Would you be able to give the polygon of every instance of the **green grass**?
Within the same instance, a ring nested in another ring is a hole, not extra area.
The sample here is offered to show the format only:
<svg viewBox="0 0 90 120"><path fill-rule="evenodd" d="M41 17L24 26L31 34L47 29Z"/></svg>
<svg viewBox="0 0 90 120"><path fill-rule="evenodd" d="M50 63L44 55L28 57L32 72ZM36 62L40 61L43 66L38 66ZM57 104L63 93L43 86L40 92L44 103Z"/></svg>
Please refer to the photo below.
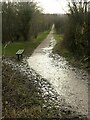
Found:
<svg viewBox="0 0 90 120"><path fill-rule="evenodd" d="M61 42L63 40L63 36L58 34L55 32L54 37L57 42Z"/></svg>
<svg viewBox="0 0 90 120"><path fill-rule="evenodd" d="M46 37L48 35L49 31L45 31L45 32L40 33L37 37L36 39L30 41L24 42L26 41L15 42L11 43L8 45L7 46L4 50L4 46L3 44L2 51L2 52L4 55L9 57L9 56L13 57L17 56L15 55L17 50L20 49L25 49L25 55L31 55L34 50Z"/></svg>
<svg viewBox="0 0 90 120"><path fill-rule="evenodd" d="M60 56L62 53L66 53L67 51L63 46L62 42L63 44L63 35L59 34L56 32L55 31L54 37L56 41L56 44L54 48L53 47L53 52L56 53L58 53Z"/></svg>

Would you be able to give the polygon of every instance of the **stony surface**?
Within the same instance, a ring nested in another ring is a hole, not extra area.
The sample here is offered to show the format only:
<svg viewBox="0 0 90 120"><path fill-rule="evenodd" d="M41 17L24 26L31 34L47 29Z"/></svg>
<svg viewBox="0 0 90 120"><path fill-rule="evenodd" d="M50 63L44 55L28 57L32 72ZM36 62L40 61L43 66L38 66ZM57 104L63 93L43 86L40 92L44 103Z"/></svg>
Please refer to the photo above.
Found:
<svg viewBox="0 0 90 120"><path fill-rule="evenodd" d="M44 78L51 84L58 94L60 96L65 99L66 103L67 103L74 107L73 109L76 111L80 112L83 115L88 115L88 73L82 69L76 68L70 65L69 64L63 57L58 55L59 54L53 54L52 51L53 47L54 47L56 42L55 41L53 34L53 27L50 33L47 37L35 50L31 56L27 59L29 66L33 69Z"/></svg>
<svg viewBox="0 0 90 120"><path fill-rule="evenodd" d="M3 59L3 117L17 118L18 117L24 117L29 118L27 117L36 118L43 118L41 117L52 118L65 119L78 120L82 119L83 120L85 119L86 120L86 116L82 116L74 111L73 107L66 103L62 96L58 95L54 88L52 86L47 80L43 78L39 75L33 70L28 66L26 59L23 59L23 61L19 63L8 59ZM27 91L29 92L25 95L26 97L24 101L22 98L22 94L18 90L17 88L13 89L14 81L16 81L18 82L14 84L16 84L23 87L23 90L20 90L23 92L24 88L27 93ZM8 85L6 80L9 80L9 84L11 80L11 86L9 86L10 88L6 85ZM37 109L37 115L36 113L35 106L36 106L38 105ZM24 114L25 109L26 107L26 111ZM32 111L31 113L31 109L32 107ZM16 92L16 93L13 92L17 91ZM15 94L15 96L12 95ZM32 115L33 113L34 115L34 116ZM20 97L21 95L21 99ZM13 105L13 109L12 107ZM29 110L29 114L28 112ZM20 102L22 103L19 103Z"/></svg>

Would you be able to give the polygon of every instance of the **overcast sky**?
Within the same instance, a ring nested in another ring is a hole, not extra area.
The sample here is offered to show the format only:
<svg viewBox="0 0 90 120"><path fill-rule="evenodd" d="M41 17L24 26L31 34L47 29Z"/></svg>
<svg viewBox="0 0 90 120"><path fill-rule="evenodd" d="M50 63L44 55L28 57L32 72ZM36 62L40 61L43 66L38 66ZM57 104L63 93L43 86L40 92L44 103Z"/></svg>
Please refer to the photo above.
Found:
<svg viewBox="0 0 90 120"><path fill-rule="evenodd" d="M38 6L42 7L43 8L43 12L46 13L58 13L62 14L66 12L68 8L67 7L67 0L33 0L37 2L38 2Z"/></svg>
<svg viewBox="0 0 90 120"><path fill-rule="evenodd" d="M66 13L68 11L68 7L67 7L67 1L69 1L69 0L31 0L31 1L34 1L38 3L38 6L40 6L43 10L44 13L50 13L53 14L53 13L57 13L57 14L63 14L63 13ZM10 1L17 1L17 0L0 0L0 1L3 1L4 2L4 1L9 1L10 2ZM29 1L29 0L20 0L21 1L24 2L24 1ZM18 1L19 1L19 0Z"/></svg>

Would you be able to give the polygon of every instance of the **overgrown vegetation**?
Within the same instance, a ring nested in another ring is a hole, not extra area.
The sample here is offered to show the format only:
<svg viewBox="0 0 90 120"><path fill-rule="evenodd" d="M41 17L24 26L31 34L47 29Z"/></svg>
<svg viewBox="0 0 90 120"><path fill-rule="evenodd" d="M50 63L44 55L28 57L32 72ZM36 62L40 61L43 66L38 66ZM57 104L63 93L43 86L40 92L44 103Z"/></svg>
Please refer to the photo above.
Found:
<svg viewBox="0 0 90 120"><path fill-rule="evenodd" d="M90 68L90 63L89 65L90 59L90 40L89 42L90 36L90 32L89 27L90 22L89 18L90 20L90 11L88 11L88 2L76 2L78 1L70 3L69 4L69 14L65 15L63 19L63 15L61 18L59 18L55 25L57 33L60 34L64 33L63 34L63 39L62 44L60 41L60 45L59 43L57 50L59 54L61 54L66 57L68 56L69 61L71 58L71 61L80 63L85 67Z"/></svg>

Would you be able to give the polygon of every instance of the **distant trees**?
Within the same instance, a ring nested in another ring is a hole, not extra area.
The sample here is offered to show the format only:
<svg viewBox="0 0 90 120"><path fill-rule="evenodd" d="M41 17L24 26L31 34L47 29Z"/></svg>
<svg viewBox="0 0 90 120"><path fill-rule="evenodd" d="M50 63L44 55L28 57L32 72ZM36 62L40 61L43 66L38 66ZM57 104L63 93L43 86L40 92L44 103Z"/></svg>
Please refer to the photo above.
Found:
<svg viewBox="0 0 90 120"><path fill-rule="evenodd" d="M68 21L68 17L65 13L65 15L56 15L55 18L55 26L57 33L59 33L64 34L66 29L66 25Z"/></svg>
<svg viewBox="0 0 90 120"><path fill-rule="evenodd" d="M24 40L27 40L27 37L29 29L29 22L31 18L34 11L32 5L34 3L23 3L25 2L21 3L6 3L4 2L2 6L2 26L3 42L10 41L18 40L21 37L23 37Z"/></svg>
<svg viewBox="0 0 90 120"><path fill-rule="evenodd" d="M10 41L15 41L24 40L26 41L30 39L30 38L37 37L38 33L47 29L48 29L50 27L51 23L49 24L48 28L47 28L47 24L50 23L44 19L44 16L38 8L37 9L36 3L30 2L14 2L10 3L12 2L5 3L7 2L3 2L2 5L2 29L3 43Z"/></svg>

